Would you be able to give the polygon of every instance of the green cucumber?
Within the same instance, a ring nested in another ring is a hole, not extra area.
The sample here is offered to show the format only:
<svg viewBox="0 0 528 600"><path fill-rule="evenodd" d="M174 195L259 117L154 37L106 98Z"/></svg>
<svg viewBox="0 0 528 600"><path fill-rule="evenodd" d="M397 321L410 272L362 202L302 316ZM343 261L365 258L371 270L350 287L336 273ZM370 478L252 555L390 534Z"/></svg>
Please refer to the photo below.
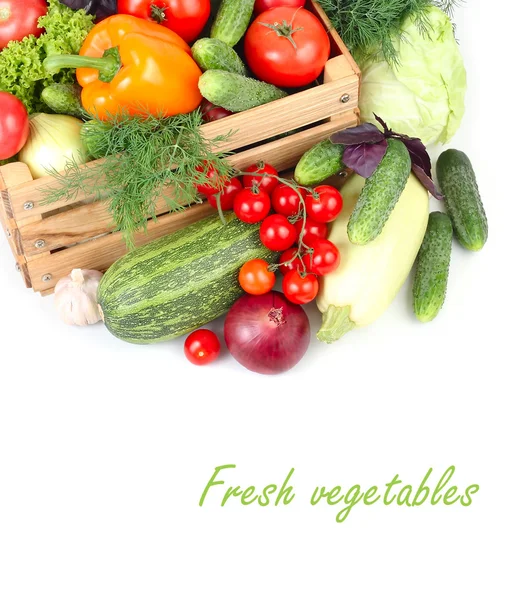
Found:
<svg viewBox="0 0 528 600"><path fill-rule="evenodd" d="M87 114L81 103L81 87L77 84L66 84L54 83L43 89L41 96L42 101L53 111L58 114L64 114L80 118L86 117Z"/></svg>
<svg viewBox="0 0 528 600"><path fill-rule="evenodd" d="M287 96L285 92L270 84L237 74L218 70L208 70L199 78L199 88L202 96L214 104L232 112L241 112Z"/></svg>
<svg viewBox="0 0 528 600"><path fill-rule="evenodd" d="M248 27L253 11L255 0L222 0L215 19L212 26L211 33L212 38L220 39L228 45L232 47L238 43L245 33Z"/></svg>
<svg viewBox="0 0 528 600"><path fill-rule="evenodd" d="M334 144L328 139L320 142L303 154L295 169L294 178L301 185L306 186L310 186L318 184L345 168L342 159L344 150L344 146L340 144Z"/></svg>
<svg viewBox="0 0 528 600"><path fill-rule="evenodd" d="M207 38L203 38L196 41L192 47L192 55L195 61L203 71L212 70L218 70L247 75L247 70L243 62L234 49L219 39Z"/></svg>
<svg viewBox="0 0 528 600"><path fill-rule="evenodd" d="M447 213L451 218L455 234L461 245L470 251L480 251L485 244L488 236L488 222L477 185L475 174L470 161L466 154L458 150L450 149L443 152L438 159L436 169L440 189L444 196Z"/></svg>
<svg viewBox="0 0 528 600"><path fill-rule="evenodd" d="M407 183L411 170L411 161L409 153L405 145L399 140L392 138L387 140L388 147L384 156L375 171L366 181L355 208L349 220L347 229L350 242L361 245L367 244L379 235L391 214Z"/></svg>
<svg viewBox="0 0 528 600"><path fill-rule="evenodd" d="M261 258L273 263L278 255L270 251L261 244L259 236L259 224L249 225L237 219L234 213L226 213L225 218L227 223L223 226L217 215L212 216L134 250L120 259L110 267L101 280L98 290L98 300L106 327L113 335L125 341L138 344L149 344L171 339L185 334L224 314L243 293L238 282L238 270L248 259Z"/></svg>
<svg viewBox="0 0 528 600"><path fill-rule="evenodd" d="M453 228L450 217L446 214L439 212L434 212L429 215L428 227L418 255L413 287L414 312L418 319L424 323L431 321L437 316L445 301L448 280L453 234Z"/></svg>

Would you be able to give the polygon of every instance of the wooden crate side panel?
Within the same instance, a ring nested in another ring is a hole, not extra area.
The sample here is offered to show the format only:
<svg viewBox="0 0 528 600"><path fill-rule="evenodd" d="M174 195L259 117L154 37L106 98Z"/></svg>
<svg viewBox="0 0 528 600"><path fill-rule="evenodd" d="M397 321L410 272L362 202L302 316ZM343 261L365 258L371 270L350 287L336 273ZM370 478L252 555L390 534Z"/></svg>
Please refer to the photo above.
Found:
<svg viewBox="0 0 528 600"><path fill-rule="evenodd" d="M35 256L28 265L35 291L48 292L53 289L59 279L67 275L75 267L105 270L127 251L120 233L112 233L105 236L64 249L43 257ZM326 123L302 132L287 140L278 140L233 156L232 160L237 162L237 167L241 169L258 160L268 161L277 166L278 170L283 171L294 166L302 154L318 142L350 123L348 119L340 123L334 121ZM182 228L215 212L208 204L193 206L182 213L172 213L161 217L155 222L149 221L147 236L137 235L137 244L140 245ZM46 275L52 276L44 281Z"/></svg>

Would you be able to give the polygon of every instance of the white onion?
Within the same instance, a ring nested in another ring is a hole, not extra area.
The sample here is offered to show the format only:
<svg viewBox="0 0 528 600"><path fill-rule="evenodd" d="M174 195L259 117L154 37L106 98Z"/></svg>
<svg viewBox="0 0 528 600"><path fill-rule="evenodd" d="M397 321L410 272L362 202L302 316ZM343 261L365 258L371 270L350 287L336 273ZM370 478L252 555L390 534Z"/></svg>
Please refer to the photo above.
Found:
<svg viewBox="0 0 528 600"><path fill-rule="evenodd" d="M87 154L81 139L81 133L82 121L72 116L38 113L30 116L30 132L27 142L19 154L19 160L27 164L33 177L37 178L49 175L49 170L63 171L68 163L74 160L79 164L87 163Z"/></svg>

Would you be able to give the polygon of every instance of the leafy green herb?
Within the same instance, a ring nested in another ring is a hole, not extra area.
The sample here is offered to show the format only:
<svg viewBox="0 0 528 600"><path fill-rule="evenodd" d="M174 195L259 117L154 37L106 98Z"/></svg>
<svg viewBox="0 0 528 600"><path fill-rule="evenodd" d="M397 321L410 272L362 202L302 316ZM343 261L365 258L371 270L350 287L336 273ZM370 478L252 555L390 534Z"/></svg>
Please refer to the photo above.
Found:
<svg viewBox="0 0 528 600"><path fill-rule="evenodd" d="M113 216L117 230L121 231L129 249L134 246L134 232L146 229L148 219L156 217L156 203L161 200L165 201L169 211L183 210L197 201L196 185L211 183L207 176L207 171L214 167L220 181L233 175L234 170L225 159L225 154L214 152L219 143L225 141L229 136L219 136L211 140L204 139L200 130L202 119L199 110L192 113L166 118L119 115L107 121L91 121L84 125L83 137L85 144L93 156L105 158L84 167L71 160L63 173L52 172L59 185L44 189L45 203L61 201L74 203L80 194L106 201Z"/></svg>
<svg viewBox="0 0 528 600"><path fill-rule="evenodd" d="M398 56L393 40L401 35L400 29L403 23L408 17L412 18L420 29L426 34L429 26L427 15L428 9L435 5L451 15L454 8L462 0L318 0L345 43L356 59L361 62L375 55L381 54L389 64L398 64Z"/></svg>
<svg viewBox="0 0 528 600"><path fill-rule="evenodd" d="M47 14L39 19L39 25L46 30L39 38L31 35L20 41L12 41L0 53L0 90L12 93L24 103L29 113L40 112L51 112L41 98L42 90L54 83L74 83L75 69L64 69L55 74L51 74L44 69L43 62L49 56L60 54L77 54L93 25L94 17L86 14L84 10L75 11L62 4L57 0L48 0L49 9Z"/></svg>

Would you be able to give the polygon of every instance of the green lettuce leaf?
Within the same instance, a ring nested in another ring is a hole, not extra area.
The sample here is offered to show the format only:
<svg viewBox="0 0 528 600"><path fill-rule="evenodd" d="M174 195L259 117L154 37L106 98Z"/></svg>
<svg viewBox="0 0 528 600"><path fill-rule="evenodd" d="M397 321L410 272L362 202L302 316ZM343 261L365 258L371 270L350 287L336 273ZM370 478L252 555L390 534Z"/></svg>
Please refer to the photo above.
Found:
<svg viewBox="0 0 528 600"><path fill-rule="evenodd" d="M391 65L379 57L371 59L360 65L362 69L360 108L363 121L375 123L374 113L382 117L391 129L399 133L420 138L424 144L448 142L458 129L465 111L466 73L462 57L454 35L452 23L446 14L438 8L430 8L427 17L429 24L427 33L409 17L403 24L401 36L394 39L394 45L399 56L399 64Z"/></svg>

